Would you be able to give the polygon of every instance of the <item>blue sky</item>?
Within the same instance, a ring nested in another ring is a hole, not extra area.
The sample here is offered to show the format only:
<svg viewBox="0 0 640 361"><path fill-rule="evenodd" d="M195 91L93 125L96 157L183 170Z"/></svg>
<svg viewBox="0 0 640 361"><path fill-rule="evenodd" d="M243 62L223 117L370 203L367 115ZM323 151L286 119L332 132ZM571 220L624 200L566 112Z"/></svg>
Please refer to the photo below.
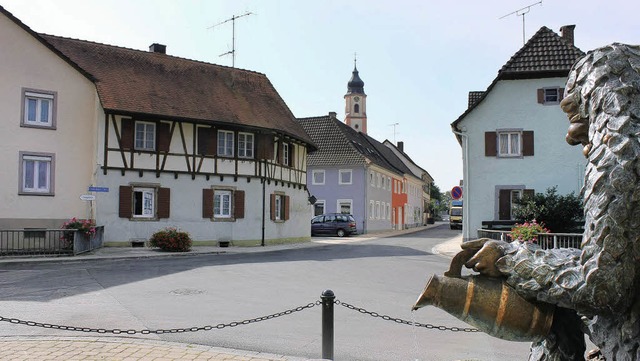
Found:
<svg viewBox="0 0 640 361"><path fill-rule="evenodd" d="M167 45L167 54L223 65L231 66L231 56L218 56L232 49L232 22L209 29L213 25L250 11L254 14L236 20L236 67L265 73L296 117L320 116L334 110L344 119L344 96L356 53L360 75L365 84L369 134L379 140L403 141L408 154L434 177L436 183L443 191L451 189L462 177L461 149L450 130L450 124L466 109L468 91L486 89L501 67L523 44L523 17L515 14L499 19L504 15L538 2L534 0L487 1L375 0L333 0L315 1L293 0L32 0L0 0L0 4L35 31L143 50L155 42ZM585 51L613 42L640 43L640 2L621 0L599 1L546 0L535 5L524 15L526 40L544 25L558 33L561 26L575 23L576 46Z"/></svg>

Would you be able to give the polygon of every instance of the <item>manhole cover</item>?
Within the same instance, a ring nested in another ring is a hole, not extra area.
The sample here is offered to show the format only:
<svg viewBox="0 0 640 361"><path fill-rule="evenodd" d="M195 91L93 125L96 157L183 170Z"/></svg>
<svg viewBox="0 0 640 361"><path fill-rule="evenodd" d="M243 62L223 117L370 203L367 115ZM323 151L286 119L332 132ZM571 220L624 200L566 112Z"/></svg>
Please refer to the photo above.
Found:
<svg viewBox="0 0 640 361"><path fill-rule="evenodd" d="M203 290L195 289L191 289L185 288L187 289L179 289L173 290L169 293L176 295L193 295L205 293L204 292Z"/></svg>

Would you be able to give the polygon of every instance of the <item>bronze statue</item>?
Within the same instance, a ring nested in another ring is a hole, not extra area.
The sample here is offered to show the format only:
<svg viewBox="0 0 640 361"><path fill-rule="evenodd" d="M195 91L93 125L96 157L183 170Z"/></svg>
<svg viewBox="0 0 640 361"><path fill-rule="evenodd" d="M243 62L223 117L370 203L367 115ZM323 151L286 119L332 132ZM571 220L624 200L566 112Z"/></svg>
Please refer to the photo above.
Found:
<svg viewBox="0 0 640 361"><path fill-rule="evenodd" d="M462 249L475 254L465 265L486 276L503 278L519 295L530 301L556 305L553 324L544 339L533 343L529 360L584 360L584 333L600 348L589 359L613 361L640 361L640 47L615 43L592 51L573 65L567 83L567 96L561 102L562 109L568 114L570 124L566 140L571 145L583 144L583 153L588 160L583 191L585 214L585 229L581 249L559 249L543 250L535 245L517 242L508 243L483 239L464 243Z"/></svg>

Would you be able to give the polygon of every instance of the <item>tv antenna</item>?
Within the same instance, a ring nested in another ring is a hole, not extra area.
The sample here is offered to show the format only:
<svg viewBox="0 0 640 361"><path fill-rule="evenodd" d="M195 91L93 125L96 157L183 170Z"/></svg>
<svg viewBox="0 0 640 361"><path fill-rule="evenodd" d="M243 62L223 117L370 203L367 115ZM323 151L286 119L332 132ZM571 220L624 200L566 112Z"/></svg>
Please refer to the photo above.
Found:
<svg viewBox="0 0 640 361"><path fill-rule="evenodd" d="M514 14L517 16L522 16L522 22L523 44L525 44L525 15L530 11L531 7L535 6L536 5L542 4L542 0L539 1L512 12L501 17L498 19L502 19L509 16Z"/></svg>
<svg viewBox="0 0 640 361"><path fill-rule="evenodd" d="M235 20L239 18L254 14L251 12L247 11L246 13L239 15L234 15L230 18L218 23L211 26L206 29L212 29L216 27L224 24L231 21L232 23L232 50L219 55L220 57L228 55L232 55L232 67L235 67Z"/></svg>
<svg viewBox="0 0 640 361"><path fill-rule="evenodd" d="M394 123L389 125L393 127L393 142L395 146L396 141L396 137L395 137L397 132L396 131L396 126L400 125L398 124L400 123Z"/></svg>

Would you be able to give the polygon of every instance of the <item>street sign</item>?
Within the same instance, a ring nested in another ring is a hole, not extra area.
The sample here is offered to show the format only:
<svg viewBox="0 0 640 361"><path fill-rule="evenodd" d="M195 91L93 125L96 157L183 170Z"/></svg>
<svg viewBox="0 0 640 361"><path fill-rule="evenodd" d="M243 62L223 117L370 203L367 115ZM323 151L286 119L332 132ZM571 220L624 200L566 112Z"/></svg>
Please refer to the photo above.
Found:
<svg viewBox="0 0 640 361"><path fill-rule="evenodd" d="M463 194L462 188L459 186L454 186L451 191L451 197L456 200L460 199L462 196L462 192Z"/></svg>
<svg viewBox="0 0 640 361"><path fill-rule="evenodd" d="M82 194L84 195L80 195L80 199L84 201L92 201L96 199L95 195L87 194Z"/></svg>
<svg viewBox="0 0 640 361"><path fill-rule="evenodd" d="M109 192L109 188L107 187L99 187L89 186L88 191L91 192Z"/></svg>

